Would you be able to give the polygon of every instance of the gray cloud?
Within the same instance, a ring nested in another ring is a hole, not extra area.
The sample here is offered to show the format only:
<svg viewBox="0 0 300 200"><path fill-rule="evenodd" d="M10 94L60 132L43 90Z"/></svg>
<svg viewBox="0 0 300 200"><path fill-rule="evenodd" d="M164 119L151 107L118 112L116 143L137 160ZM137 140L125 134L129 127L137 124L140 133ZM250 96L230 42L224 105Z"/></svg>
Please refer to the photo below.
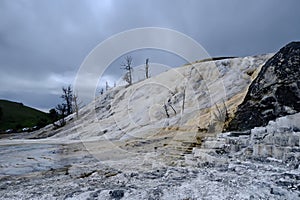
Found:
<svg viewBox="0 0 300 200"><path fill-rule="evenodd" d="M109 37L122 31L134 28L153 26L173 29L181 32L191 37L201 44L211 56L242 56L274 52L290 41L300 39L299 13L300 1L294 0L255 0L251 1L231 0L226 1L220 0L134 0L119 1L115 0L103 0L99 1L93 0L47 0L43 1L27 0L1 0L0 5L0 98L4 98L21 101L26 104L40 108L47 108L54 107L59 100L59 95L61 86L72 83L82 61L95 46ZM156 62L173 66L183 62L169 55L160 56L153 51L151 59ZM122 72L120 72L119 60L113 63L106 76L118 78ZM136 65L141 65L149 51L144 53L134 54Z"/></svg>

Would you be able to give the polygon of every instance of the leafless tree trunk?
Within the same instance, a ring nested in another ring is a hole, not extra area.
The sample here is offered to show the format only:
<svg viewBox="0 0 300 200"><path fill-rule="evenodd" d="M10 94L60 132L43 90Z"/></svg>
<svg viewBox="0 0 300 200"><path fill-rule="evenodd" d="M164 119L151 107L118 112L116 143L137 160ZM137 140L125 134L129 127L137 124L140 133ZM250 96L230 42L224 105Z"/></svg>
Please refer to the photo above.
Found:
<svg viewBox="0 0 300 200"><path fill-rule="evenodd" d="M74 108L76 113L76 118L79 119L79 112L78 99L78 95L76 94L74 94L73 100L74 104Z"/></svg>
<svg viewBox="0 0 300 200"><path fill-rule="evenodd" d="M185 104L185 100L186 88L184 88L183 92L183 96L182 109L182 115L184 111L185 106L184 108Z"/></svg>
<svg viewBox="0 0 300 200"><path fill-rule="evenodd" d="M106 82L106 91L110 90L109 89L109 86L107 80Z"/></svg>
<svg viewBox="0 0 300 200"><path fill-rule="evenodd" d="M66 107L66 111L67 113L65 114L69 115L73 113L72 105L73 97L73 93L71 85L69 85L69 86L65 88L66 87L62 87L63 94L61 96L62 99L64 99Z"/></svg>
<svg viewBox="0 0 300 200"><path fill-rule="evenodd" d="M125 63L122 63L121 66L123 66L126 71L127 71L124 77L123 78L130 86L132 83L132 65L131 67L132 63L132 58L131 56L127 56L125 59Z"/></svg>
<svg viewBox="0 0 300 200"><path fill-rule="evenodd" d="M164 108L166 113L167 118L169 118L169 116L168 109L166 104L164 104Z"/></svg>
<svg viewBox="0 0 300 200"><path fill-rule="evenodd" d="M215 103L216 108L217 112L218 113L213 113L217 121L222 122L224 122L229 119L229 115L227 107L225 103L225 100L224 99L222 100L223 108L221 108Z"/></svg>
<svg viewBox="0 0 300 200"><path fill-rule="evenodd" d="M146 79L150 78L149 77L149 58L147 58L146 61L146 65L145 69L146 73Z"/></svg>
<svg viewBox="0 0 300 200"><path fill-rule="evenodd" d="M171 99L168 99L168 106L170 106L174 112L175 116L177 113L176 111L173 107L171 101Z"/></svg>

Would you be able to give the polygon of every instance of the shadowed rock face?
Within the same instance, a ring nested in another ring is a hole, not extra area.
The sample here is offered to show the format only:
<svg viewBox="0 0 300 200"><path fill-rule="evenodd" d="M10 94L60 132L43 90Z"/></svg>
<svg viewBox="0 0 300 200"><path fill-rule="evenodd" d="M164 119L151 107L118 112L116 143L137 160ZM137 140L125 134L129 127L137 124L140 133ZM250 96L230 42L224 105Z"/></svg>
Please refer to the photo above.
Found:
<svg viewBox="0 0 300 200"><path fill-rule="evenodd" d="M300 112L300 42L292 42L284 47L269 60L266 63L262 68L258 76L252 83L244 100L237 110L234 117L225 130L230 131L237 130L239 131L248 130L255 127L267 125L268 122L279 117Z"/></svg>

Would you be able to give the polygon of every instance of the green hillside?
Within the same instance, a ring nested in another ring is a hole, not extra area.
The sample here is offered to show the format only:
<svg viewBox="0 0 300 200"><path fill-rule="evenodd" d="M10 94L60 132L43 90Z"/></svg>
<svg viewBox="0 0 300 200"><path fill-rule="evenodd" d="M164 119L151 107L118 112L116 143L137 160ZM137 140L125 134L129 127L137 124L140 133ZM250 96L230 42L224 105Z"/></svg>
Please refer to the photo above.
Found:
<svg viewBox="0 0 300 200"><path fill-rule="evenodd" d="M13 102L6 100L0 100L0 131L2 130L3 131L8 129L21 130L21 129L26 127L30 128L36 126L43 126L49 123L50 123L50 121L47 113L25 106L21 103Z"/></svg>

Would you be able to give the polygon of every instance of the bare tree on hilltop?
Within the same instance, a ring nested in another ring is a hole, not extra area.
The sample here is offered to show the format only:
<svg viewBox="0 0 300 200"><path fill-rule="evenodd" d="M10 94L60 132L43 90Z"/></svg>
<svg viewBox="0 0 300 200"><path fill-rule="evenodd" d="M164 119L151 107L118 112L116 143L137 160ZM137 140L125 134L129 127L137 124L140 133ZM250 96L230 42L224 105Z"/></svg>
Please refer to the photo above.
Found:
<svg viewBox="0 0 300 200"><path fill-rule="evenodd" d="M76 114L76 118L79 119L79 109L80 103L78 101L78 94L74 93L73 97L74 109L72 110L74 110Z"/></svg>
<svg viewBox="0 0 300 200"><path fill-rule="evenodd" d="M126 56L125 61L125 63L122 63L121 66L125 67L122 69L125 69L127 71L123 78L130 86L132 83L132 65L131 67L132 63L132 57L130 56Z"/></svg>
<svg viewBox="0 0 300 200"><path fill-rule="evenodd" d="M145 75L147 80L150 76L149 75L149 58L146 59L146 63L145 72L146 74Z"/></svg>
<svg viewBox="0 0 300 200"><path fill-rule="evenodd" d="M106 86L105 87L107 92L110 88L110 87L107 81L106 82Z"/></svg>

